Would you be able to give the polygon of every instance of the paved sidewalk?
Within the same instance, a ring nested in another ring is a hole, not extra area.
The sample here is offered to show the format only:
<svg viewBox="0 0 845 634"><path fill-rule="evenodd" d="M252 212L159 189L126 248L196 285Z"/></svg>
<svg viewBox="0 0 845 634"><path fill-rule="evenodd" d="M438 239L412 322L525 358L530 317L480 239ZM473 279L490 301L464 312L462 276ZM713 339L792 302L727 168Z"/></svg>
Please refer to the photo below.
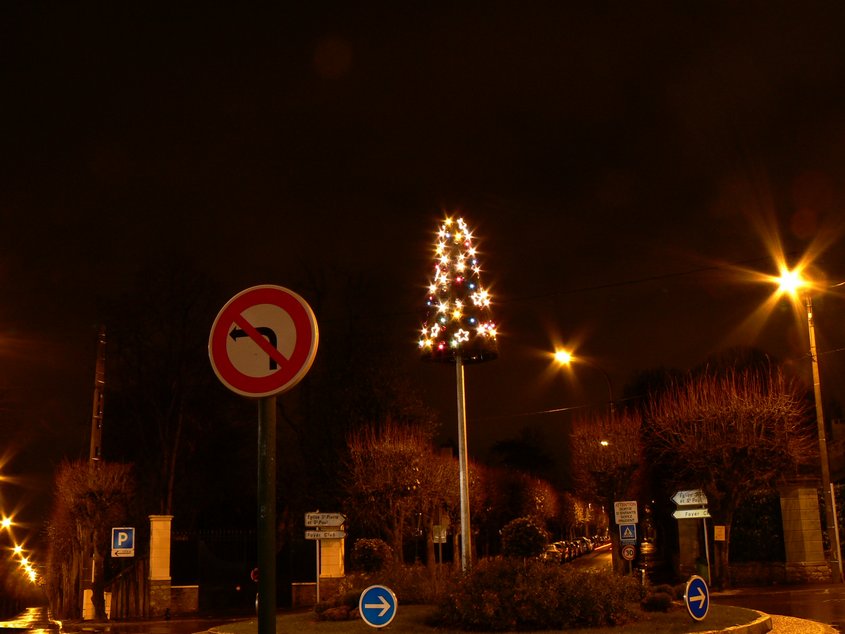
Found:
<svg viewBox="0 0 845 634"><path fill-rule="evenodd" d="M785 616L771 615L772 627L771 632L775 634L834 634L840 631L829 625L808 620ZM752 631L747 634L757 634Z"/></svg>

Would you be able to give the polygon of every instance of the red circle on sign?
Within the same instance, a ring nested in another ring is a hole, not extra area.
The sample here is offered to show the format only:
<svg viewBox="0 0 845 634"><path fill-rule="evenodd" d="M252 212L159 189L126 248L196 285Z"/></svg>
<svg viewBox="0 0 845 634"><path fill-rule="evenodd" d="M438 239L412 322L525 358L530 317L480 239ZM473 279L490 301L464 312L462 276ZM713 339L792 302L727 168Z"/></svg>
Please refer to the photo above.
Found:
<svg viewBox="0 0 845 634"><path fill-rule="evenodd" d="M279 286L263 285L249 288L236 295L219 312L212 327L209 342L209 357L215 373L224 385L238 394L249 397L266 397L286 391L298 383L310 368L316 354L318 339L318 331L316 319L309 305L298 294ZM284 356L272 340L264 335L266 331L263 324L253 323L243 315L247 310L261 306L270 306L281 310L291 319L295 333L295 343L289 356ZM258 376L243 372L233 361L227 348L227 339L237 331L240 338L248 338L267 354L268 361L276 367L275 371L266 375Z"/></svg>
<svg viewBox="0 0 845 634"><path fill-rule="evenodd" d="M631 561L635 558L636 552L635 546L631 545L623 545L621 552L623 559L628 560L626 561Z"/></svg>

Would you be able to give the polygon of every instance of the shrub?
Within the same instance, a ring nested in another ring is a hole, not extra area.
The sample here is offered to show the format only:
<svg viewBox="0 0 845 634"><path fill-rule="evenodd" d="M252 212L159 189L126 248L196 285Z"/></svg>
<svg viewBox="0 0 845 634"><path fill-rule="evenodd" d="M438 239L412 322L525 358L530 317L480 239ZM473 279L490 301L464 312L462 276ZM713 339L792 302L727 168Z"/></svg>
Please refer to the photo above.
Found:
<svg viewBox="0 0 845 634"><path fill-rule="evenodd" d="M314 610L318 620L322 621L325 620L333 621L340 620L346 620L353 617L357 610L360 596L364 588L352 588L345 583L343 583L339 594L326 600L321 601L315 605Z"/></svg>
<svg viewBox="0 0 845 634"><path fill-rule="evenodd" d="M390 588L396 595L399 602L404 605L419 604L434 604L438 602L444 593L445 589L454 585L451 581L453 576L459 574L446 567L439 570L435 575L426 567L422 565L408 565L396 564L386 567L377 573L368 573L360 572L347 575L342 587L359 594L363 589L374 584L384 585Z"/></svg>
<svg viewBox="0 0 845 634"><path fill-rule="evenodd" d="M353 567L364 572L377 572L382 570L393 561L392 549L387 543L380 539L357 539L353 547L352 556Z"/></svg>
<svg viewBox="0 0 845 634"><path fill-rule="evenodd" d="M482 561L470 574L463 578L439 605L438 620L442 624L459 628L497 631L521 629L557 629L617 625L633 619L631 606L640 601L640 584L632 578L618 576L609 571L596 572L544 565L536 560L524 563L506 559Z"/></svg>
<svg viewBox="0 0 845 634"><path fill-rule="evenodd" d="M544 550L549 538L548 534L543 528L539 526L529 516L512 520L501 530L502 552L506 556L527 558L539 556Z"/></svg>
<svg viewBox="0 0 845 634"><path fill-rule="evenodd" d="M672 594L661 591L648 594L641 602L641 606L645 611L654 612L666 612L673 606L674 602Z"/></svg>

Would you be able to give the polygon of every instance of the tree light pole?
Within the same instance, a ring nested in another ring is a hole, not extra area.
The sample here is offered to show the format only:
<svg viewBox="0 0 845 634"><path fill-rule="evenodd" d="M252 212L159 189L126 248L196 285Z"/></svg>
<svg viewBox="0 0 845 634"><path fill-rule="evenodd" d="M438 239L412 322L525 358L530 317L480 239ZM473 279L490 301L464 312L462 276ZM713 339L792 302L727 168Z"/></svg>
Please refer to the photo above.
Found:
<svg viewBox="0 0 845 634"><path fill-rule="evenodd" d="M838 564L839 580L844 580L836 520L836 507L831 485L829 461L820 380L820 376L816 343L813 304L812 297L810 293L811 283L803 278L800 271L784 269L778 279L780 293L789 295L793 300L801 300L806 312L809 340L809 352L811 364L821 469L822 488L825 502L825 516L827 530L836 532L835 544L831 549L834 560Z"/></svg>

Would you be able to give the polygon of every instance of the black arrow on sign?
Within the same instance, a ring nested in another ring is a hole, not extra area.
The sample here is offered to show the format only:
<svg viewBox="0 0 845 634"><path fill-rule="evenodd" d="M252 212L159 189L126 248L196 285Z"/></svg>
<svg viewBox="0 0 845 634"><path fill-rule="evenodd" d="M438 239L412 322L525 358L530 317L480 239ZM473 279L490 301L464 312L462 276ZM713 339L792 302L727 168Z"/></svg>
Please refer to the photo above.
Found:
<svg viewBox="0 0 845 634"><path fill-rule="evenodd" d="M267 338L267 339L274 348L277 348L277 335L271 327L256 327L255 330ZM249 337L248 333L244 330L236 328L230 332L230 337L235 341L243 337ZM276 361L272 356L269 359L269 370L275 370L278 366Z"/></svg>

